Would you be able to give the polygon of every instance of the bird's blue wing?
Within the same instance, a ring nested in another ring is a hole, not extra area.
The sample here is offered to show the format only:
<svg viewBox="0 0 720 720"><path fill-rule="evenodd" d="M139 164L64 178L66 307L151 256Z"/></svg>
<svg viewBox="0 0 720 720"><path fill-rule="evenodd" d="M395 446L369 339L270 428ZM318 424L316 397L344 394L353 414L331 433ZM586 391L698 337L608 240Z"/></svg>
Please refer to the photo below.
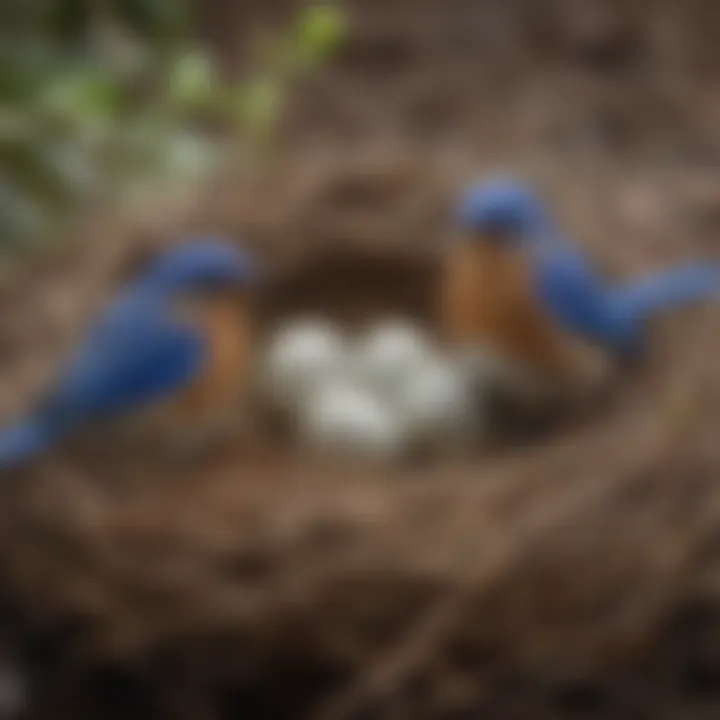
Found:
<svg viewBox="0 0 720 720"><path fill-rule="evenodd" d="M690 303L711 299L720 299L720 263L704 262L693 262L646 276L628 283L612 292L609 298L614 311L619 314L631 315L643 320L658 312Z"/></svg>
<svg viewBox="0 0 720 720"><path fill-rule="evenodd" d="M145 309L144 312L117 313L110 322L101 323L89 337L86 343L59 378L54 390L43 405L42 414L53 419L55 423L73 425L97 418L102 418L151 404L192 381L202 366L204 345L202 335L191 328L169 320L160 313Z"/></svg>
<svg viewBox="0 0 720 720"><path fill-rule="evenodd" d="M536 294L544 309L559 326L565 330L583 337L590 341L604 344L623 345L629 341L627 334L633 330L613 321L607 312L607 289L600 277L596 275L580 253L562 249L542 250L536 255L533 267Z"/></svg>

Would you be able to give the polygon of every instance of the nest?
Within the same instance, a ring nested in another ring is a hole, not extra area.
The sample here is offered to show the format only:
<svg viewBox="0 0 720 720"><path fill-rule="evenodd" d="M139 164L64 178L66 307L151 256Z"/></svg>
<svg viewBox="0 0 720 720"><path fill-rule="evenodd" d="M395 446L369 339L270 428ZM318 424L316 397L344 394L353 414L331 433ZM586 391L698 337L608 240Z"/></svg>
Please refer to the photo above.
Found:
<svg viewBox="0 0 720 720"><path fill-rule="evenodd" d="M231 448L192 467L171 467L150 457L115 465L63 450L3 484L0 508L4 673L14 669L29 681L31 717L273 718L460 720L464 718L697 717L720 699L718 570L720 374L715 309L665 319L651 329L647 359L598 412L533 444L520 444L476 460L373 472L328 464L273 442ZM25 272L3 287L0 345L3 353L2 410L9 416L30 398L98 302L150 250L188 231L221 232L241 236L279 272L264 315L269 321L314 309L350 321L390 312L428 318L428 294L442 241L447 200L467 175L492 167L498 156L540 183L571 232L599 259L623 274L655 266L712 246L705 196L679 190L713 185L702 173L678 165L660 173L640 163L616 165L561 154L552 133L537 151L545 116L507 112L501 124L467 95L462 122L496 128L481 144L477 129L462 135L463 153L455 152L459 120L436 119L447 142L438 144L412 122L403 140L380 118L338 103L334 134L321 138L302 125L318 111L317 97L335 97L332 73L301 98L293 116L296 136L260 174L213 189L197 205L158 210L149 225L135 219L101 223L103 243L83 244ZM357 75L364 40L393 37L418 61L474 53L459 42L427 46L427 34L374 27L336 69L373 108L372 89L402 73ZM584 123L571 92L564 120L577 129ZM466 80L451 61L444 94ZM421 5L417 20L432 28L434 5ZM370 127L351 149L339 137ZM514 138L512 147L498 144L504 133Z"/></svg>

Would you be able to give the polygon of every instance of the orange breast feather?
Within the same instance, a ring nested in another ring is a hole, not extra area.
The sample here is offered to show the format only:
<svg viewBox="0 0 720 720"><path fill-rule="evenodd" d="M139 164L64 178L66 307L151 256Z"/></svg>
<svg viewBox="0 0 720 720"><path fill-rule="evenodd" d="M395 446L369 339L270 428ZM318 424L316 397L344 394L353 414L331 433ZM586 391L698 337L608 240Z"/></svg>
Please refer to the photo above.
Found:
<svg viewBox="0 0 720 720"><path fill-rule="evenodd" d="M237 300L213 300L206 305L193 310L193 322L202 328L206 344L206 357L201 375L176 401L176 409L183 414L199 417L234 405L249 391L253 359L253 326L249 303Z"/></svg>
<svg viewBox="0 0 720 720"><path fill-rule="evenodd" d="M176 309L181 319L201 331L206 347L200 375L187 386L163 401L138 410L118 423L118 431L124 435L152 442L176 438L192 438L198 430L201 434L207 429L221 427L238 413L242 415L244 398L249 395L253 367L253 330L252 315L249 303L227 298L188 305Z"/></svg>
<svg viewBox="0 0 720 720"><path fill-rule="evenodd" d="M516 249L489 244L478 243L454 246L446 256L439 301L440 323L448 342L459 347L489 346L530 367L550 375L570 376L575 374L575 360L578 354L575 341L555 326L542 310L533 294L529 271L524 256Z"/></svg>

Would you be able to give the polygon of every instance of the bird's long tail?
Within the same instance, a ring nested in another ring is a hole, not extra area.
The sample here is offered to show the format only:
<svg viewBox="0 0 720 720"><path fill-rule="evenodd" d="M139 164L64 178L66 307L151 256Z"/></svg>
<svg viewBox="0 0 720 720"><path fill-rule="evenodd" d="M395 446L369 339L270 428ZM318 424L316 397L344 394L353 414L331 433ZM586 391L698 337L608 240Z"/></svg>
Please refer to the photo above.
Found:
<svg viewBox="0 0 720 720"><path fill-rule="evenodd" d="M643 319L661 311L709 299L720 299L720 263L702 263L698 262L676 267L633 282L619 289L611 291L610 298L615 310L621 314L639 319Z"/></svg>
<svg viewBox="0 0 720 720"><path fill-rule="evenodd" d="M45 423L38 418L32 417L0 430L0 471L21 466L46 449L56 438L56 433Z"/></svg>

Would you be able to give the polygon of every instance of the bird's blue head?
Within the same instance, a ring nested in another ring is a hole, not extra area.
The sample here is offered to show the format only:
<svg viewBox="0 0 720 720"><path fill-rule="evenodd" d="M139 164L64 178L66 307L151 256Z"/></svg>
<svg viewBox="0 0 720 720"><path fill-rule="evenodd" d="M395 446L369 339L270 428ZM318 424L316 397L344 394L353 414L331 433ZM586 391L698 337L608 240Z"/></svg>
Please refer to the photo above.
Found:
<svg viewBox="0 0 720 720"><path fill-rule="evenodd" d="M170 249L154 261L140 279L140 283L145 287L163 292L197 293L209 294L247 287L257 280L257 270L250 258L231 241L217 238L201 238L185 242Z"/></svg>
<svg viewBox="0 0 720 720"><path fill-rule="evenodd" d="M469 234L473 239L516 244L536 241L552 234L550 219L541 199L524 183L504 177L499 177L474 183L463 192L456 206L455 213L455 222L462 232Z"/></svg>

